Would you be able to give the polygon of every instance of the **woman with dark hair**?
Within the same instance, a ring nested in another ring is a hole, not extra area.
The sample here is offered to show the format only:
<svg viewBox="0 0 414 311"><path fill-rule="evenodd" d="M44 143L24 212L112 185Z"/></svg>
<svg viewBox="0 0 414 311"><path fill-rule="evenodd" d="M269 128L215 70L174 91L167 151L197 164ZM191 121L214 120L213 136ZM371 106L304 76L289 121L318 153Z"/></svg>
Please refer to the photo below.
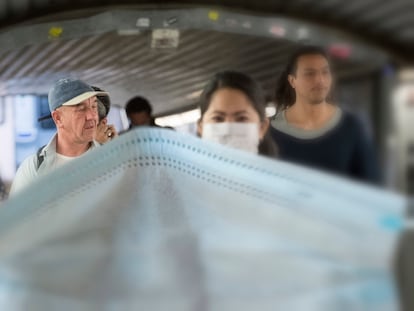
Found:
<svg viewBox="0 0 414 311"><path fill-rule="evenodd" d="M303 46L292 55L280 77L276 88L275 97L277 113L272 123L271 134L279 149L280 158L289 161L310 166L360 180L376 183L380 181L380 176L373 145L359 120L354 116L334 104L332 99L333 79L328 55L322 48L313 46Z"/></svg>
<svg viewBox="0 0 414 311"><path fill-rule="evenodd" d="M223 144L228 146L271 157L276 157L277 153L277 147L268 133L269 121L265 114L266 102L263 91L259 84L252 78L242 73L233 71L225 71L216 74L208 83L205 87L200 98L200 105L201 117L198 123L198 134L204 139Z"/></svg>

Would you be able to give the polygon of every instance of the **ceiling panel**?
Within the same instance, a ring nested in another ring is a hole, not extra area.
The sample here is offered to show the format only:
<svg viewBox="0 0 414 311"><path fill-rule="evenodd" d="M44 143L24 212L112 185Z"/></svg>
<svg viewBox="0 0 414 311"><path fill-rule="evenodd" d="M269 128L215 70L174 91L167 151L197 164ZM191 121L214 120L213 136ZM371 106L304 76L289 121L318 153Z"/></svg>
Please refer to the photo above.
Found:
<svg viewBox="0 0 414 311"><path fill-rule="evenodd" d="M0 52L0 76L2 93L45 93L53 81L63 76L75 76L109 91L113 97L113 102L124 106L127 99L138 94L146 96L153 102L155 113L162 114L192 106L197 102L194 96L215 72L226 69L241 70L259 79L270 95L278 73L298 43L282 38L216 31L197 28L181 29L179 48L168 51L156 51L150 48L151 31L142 31L137 35L123 36L113 30L89 35L95 25L91 24L85 28L85 35L69 37L62 40L39 41L35 39L23 46L15 45L10 51L4 43ZM414 22L411 2L403 0L385 2L381 0L315 1L302 0L278 1L230 1L219 1L224 7L253 12L253 16L286 16L307 20L339 29L390 53L391 58L410 62L414 48L413 40L403 40L413 34ZM0 3L0 24L3 28L3 33L24 25L65 20L69 18L82 18L118 8L142 8L143 3L149 8L178 7L172 1L90 1L5 0ZM336 65L340 73L361 69L371 70L363 62L337 60ZM179 7L193 7L195 3L206 7L211 1L181 1ZM77 25L76 19L71 23Z"/></svg>

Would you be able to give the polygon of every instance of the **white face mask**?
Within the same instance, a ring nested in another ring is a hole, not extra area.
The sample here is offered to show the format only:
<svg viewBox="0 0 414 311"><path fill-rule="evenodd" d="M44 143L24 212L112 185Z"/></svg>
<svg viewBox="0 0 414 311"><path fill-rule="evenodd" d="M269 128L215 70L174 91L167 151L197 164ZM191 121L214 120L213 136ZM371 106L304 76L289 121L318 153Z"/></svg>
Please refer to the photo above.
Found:
<svg viewBox="0 0 414 311"><path fill-rule="evenodd" d="M260 140L259 133L259 128L258 124L254 123L231 123L226 122L222 123L209 123L203 124L202 137L204 139L234 148L243 150L254 153L258 153L258 148Z"/></svg>

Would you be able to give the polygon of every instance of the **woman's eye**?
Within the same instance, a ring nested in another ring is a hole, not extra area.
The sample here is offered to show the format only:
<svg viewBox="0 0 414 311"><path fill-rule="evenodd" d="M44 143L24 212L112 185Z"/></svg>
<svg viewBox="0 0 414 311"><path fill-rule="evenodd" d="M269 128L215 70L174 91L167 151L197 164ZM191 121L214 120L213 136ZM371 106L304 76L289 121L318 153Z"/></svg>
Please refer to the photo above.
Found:
<svg viewBox="0 0 414 311"><path fill-rule="evenodd" d="M217 122L223 122L224 118L223 120L223 117L215 116L213 118L212 116L212 121Z"/></svg>
<svg viewBox="0 0 414 311"><path fill-rule="evenodd" d="M241 116L243 117L238 117L236 120L236 122L248 122L249 120L249 118L245 116Z"/></svg>

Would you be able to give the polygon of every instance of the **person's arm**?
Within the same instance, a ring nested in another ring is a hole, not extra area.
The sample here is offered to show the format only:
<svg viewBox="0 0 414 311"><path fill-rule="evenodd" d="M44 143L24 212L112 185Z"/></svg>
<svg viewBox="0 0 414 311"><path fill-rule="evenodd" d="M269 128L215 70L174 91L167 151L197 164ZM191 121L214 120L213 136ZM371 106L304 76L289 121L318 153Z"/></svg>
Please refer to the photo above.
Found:
<svg viewBox="0 0 414 311"><path fill-rule="evenodd" d="M359 121L355 119L354 122L355 131L352 132L355 140L355 144L352 159L351 172L352 176L359 180L376 184L381 184L381 175L378 160L377 154L376 154L373 141L368 137L367 132L363 128Z"/></svg>
<svg viewBox="0 0 414 311"><path fill-rule="evenodd" d="M35 155L28 158L27 158L22 162L17 171L11 187L9 195L12 196L19 192L29 184L36 178L37 178L37 172L36 163L37 159L36 155Z"/></svg>

